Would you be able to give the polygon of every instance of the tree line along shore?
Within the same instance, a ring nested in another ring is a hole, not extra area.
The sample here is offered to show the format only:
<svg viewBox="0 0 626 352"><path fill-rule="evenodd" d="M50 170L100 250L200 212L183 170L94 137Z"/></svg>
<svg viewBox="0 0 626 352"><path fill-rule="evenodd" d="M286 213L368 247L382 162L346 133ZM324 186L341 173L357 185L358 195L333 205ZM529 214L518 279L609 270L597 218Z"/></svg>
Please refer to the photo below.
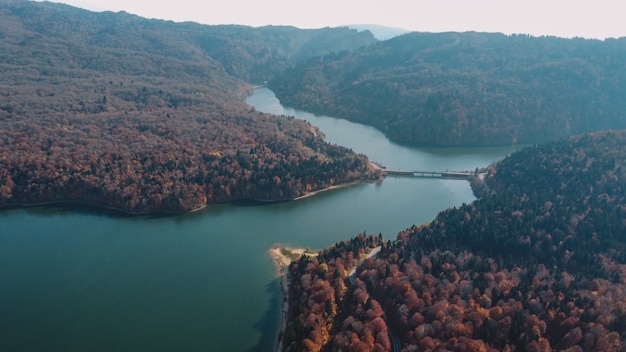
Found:
<svg viewBox="0 0 626 352"><path fill-rule="evenodd" d="M289 313L282 339L282 351L392 351L394 335L403 350L566 351L623 351L626 345L626 196L626 130L590 133L558 142L525 148L494 164L493 169L485 178L481 196L474 202L442 211L431 222L400 231L394 240L385 241L375 236L362 234L321 250L317 256L303 256L289 265ZM348 273L356 258L363 258L368 250L380 245L380 252L357 267L353 279Z"/></svg>

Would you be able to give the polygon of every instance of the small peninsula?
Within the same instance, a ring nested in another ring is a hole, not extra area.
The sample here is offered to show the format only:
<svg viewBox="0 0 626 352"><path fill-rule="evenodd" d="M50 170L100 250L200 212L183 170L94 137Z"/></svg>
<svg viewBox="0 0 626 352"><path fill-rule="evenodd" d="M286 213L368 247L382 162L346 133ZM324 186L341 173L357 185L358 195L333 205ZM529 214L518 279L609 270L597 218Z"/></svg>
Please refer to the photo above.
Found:
<svg viewBox="0 0 626 352"><path fill-rule="evenodd" d="M293 248L276 245L269 250L269 253L277 269L280 283L281 302L280 304L281 314L281 319L278 336L276 342L275 350L279 351L283 350L283 339L286 328L286 325L289 318L288 314L289 302L289 289L291 277L289 273L288 269L292 262L296 261L303 256L316 256L318 252L302 248Z"/></svg>
<svg viewBox="0 0 626 352"><path fill-rule="evenodd" d="M357 267L365 260L370 258L379 253L381 246L386 243L381 237L367 236L360 234L355 239L339 243L335 245L342 250L347 248L350 250L347 256L341 260L337 260L338 266L333 262L325 264L323 259L329 250L315 251L308 249L286 247L275 245L269 252L279 273L281 300L281 320L275 348L276 351L291 350L294 346L294 342L298 340L301 332L297 329L298 323L294 324L294 320L300 319L303 314L313 313L317 315L317 309L321 307L318 303L316 309L302 311L301 303L294 298L303 293L301 283L293 281L293 278L301 279L300 275L303 271L303 266L310 260L320 265L319 270L325 271L321 273L326 279L329 268L333 270L332 276L339 290L337 297L343 297L347 287L343 281L353 282ZM314 293L319 298L315 298L316 302L325 304L325 310L324 317L329 318L332 312L337 310L336 302L338 298L329 297L327 287L324 291L319 293L320 287L312 288L304 294L303 299Z"/></svg>

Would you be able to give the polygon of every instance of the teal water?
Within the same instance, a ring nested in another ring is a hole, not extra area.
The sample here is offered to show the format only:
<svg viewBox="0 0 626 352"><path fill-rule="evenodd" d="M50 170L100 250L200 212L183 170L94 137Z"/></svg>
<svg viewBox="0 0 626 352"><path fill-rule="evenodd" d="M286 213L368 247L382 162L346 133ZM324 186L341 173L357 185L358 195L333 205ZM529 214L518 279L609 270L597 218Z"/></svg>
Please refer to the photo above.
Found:
<svg viewBox="0 0 626 352"><path fill-rule="evenodd" d="M275 270L267 251L276 243L313 248L322 248L365 231L392 239L402 229L431 220L439 210L474 200L468 182L409 178L387 178L380 184L360 185L324 193L303 200L256 206L219 205L196 213L167 217L122 217L96 211L50 207L0 211L0 351L251 351L270 351L278 326L278 294ZM259 89L247 101L259 111L302 117L322 129L330 142L347 146L389 167L437 170L475 169L511 153L515 148L461 149L418 149L395 145L373 128L327 117L321 117L282 107L269 89Z"/></svg>

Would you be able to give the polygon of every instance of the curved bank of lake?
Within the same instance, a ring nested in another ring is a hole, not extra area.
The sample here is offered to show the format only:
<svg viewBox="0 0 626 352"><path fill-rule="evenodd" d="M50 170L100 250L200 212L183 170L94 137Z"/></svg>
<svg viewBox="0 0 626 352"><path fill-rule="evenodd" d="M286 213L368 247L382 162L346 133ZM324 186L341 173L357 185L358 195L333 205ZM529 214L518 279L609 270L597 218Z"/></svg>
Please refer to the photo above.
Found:
<svg viewBox="0 0 626 352"><path fill-rule="evenodd" d="M135 350L165 351L186 350L271 351L278 328L280 297L274 265L267 252L276 242L295 247L322 248L365 231L393 239L399 230L431 220L439 210L474 200L468 182L462 181L403 178L388 178L380 184L366 184L334 190L296 201L253 206L237 205L216 205L194 213L165 217L118 217L96 211L51 207L2 210L0 216L0 350L92 351ZM247 101L261 111L298 116L320 127L330 142L347 146L389 167L442 170L467 169L485 166L511 152L514 148L468 149L425 149L401 147L390 142L378 131L369 127L283 108L269 89L259 89Z"/></svg>

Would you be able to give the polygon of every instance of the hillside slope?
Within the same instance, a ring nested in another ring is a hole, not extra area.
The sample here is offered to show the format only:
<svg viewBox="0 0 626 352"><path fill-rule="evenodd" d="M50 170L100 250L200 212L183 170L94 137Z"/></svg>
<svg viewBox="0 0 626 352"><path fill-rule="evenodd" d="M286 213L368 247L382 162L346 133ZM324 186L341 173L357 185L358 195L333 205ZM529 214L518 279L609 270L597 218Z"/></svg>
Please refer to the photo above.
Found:
<svg viewBox="0 0 626 352"><path fill-rule="evenodd" d="M472 32L466 33L412 33L381 42L351 53L331 54L299 64L271 82L271 87L283 104L375 126L396 142L413 145L440 145L445 146L526 144L551 141L589 131L626 127L626 64L626 38L605 40L565 39L548 37L511 36Z"/></svg>
<svg viewBox="0 0 626 352"><path fill-rule="evenodd" d="M259 83L271 78L280 71L297 62L328 53L355 49L377 42L370 32L358 32L354 29L343 28L303 29L281 26L253 27L234 25L203 25L191 22L179 23L160 20L150 20L123 12L92 12L65 5L45 2L39 3L22 0L1 0L0 4L4 3L5 31L10 32L14 30L8 26L15 21L33 34L65 40L70 43L83 43L103 49L135 51L180 59L210 57L220 63L230 75L248 82Z"/></svg>
<svg viewBox="0 0 626 352"><path fill-rule="evenodd" d="M359 236L326 249L316 258L303 257L291 266L292 284L290 294L291 318L285 344L288 351L315 346L328 350L367 350L390 351L394 339L406 350L515 351L623 351L626 344L626 134L623 130L590 134L551 144L528 148L514 154L493 166L482 197L473 203L441 212L431 223L413 227L399 233L396 241L386 242L378 238ZM377 257L365 260L351 281L348 272L365 250L377 245L383 246Z"/></svg>
<svg viewBox="0 0 626 352"><path fill-rule="evenodd" d="M322 132L302 121L258 113L243 103L243 98L252 91L248 84L228 73L220 61L213 58L197 44L193 33L186 35L187 27L195 28L196 34L227 36L232 27L220 28L148 20L126 14L94 13L58 4L0 0L0 134L0 207L67 201L86 202L134 213L158 211L189 211L211 203L244 199L274 200L294 198L332 185L377 177L369 171L366 158L343 148L325 143ZM248 50L245 43L240 47L222 47L223 51ZM253 60L238 66L244 73Z"/></svg>

